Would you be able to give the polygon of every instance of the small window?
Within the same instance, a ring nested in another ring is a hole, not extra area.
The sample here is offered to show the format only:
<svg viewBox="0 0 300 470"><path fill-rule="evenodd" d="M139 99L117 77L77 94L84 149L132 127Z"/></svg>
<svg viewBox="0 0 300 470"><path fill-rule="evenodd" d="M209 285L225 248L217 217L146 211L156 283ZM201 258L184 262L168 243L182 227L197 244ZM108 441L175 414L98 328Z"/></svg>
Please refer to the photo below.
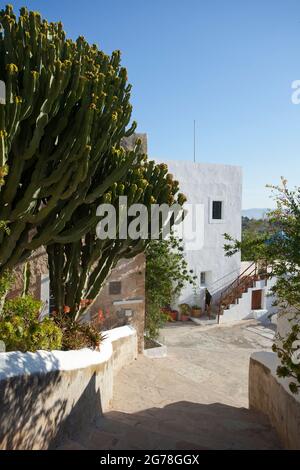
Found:
<svg viewBox="0 0 300 470"><path fill-rule="evenodd" d="M201 272L200 277L200 283L202 286L206 284L206 274L205 272Z"/></svg>
<svg viewBox="0 0 300 470"><path fill-rule="evenodd" d="M109 294L112 295L116 295L121 294L121 282L119 281L113 281L109 283Z"/></svg>
<svg viewBox="0 0 300 470"><path fill-rule="evenodd" d="M221 220L222 218L222 201L213 201L212 204L212 219L217 220Z"/></svg>

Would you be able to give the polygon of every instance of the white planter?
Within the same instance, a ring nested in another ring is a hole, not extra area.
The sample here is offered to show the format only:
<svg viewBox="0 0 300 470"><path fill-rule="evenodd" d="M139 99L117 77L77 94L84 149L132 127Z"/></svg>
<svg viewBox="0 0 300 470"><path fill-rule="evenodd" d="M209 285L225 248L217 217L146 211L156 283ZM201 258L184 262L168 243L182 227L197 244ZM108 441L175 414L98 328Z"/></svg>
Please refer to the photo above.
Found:
<svg viewBox="0 0 300 470"><path fill-rule="evenodd" d="M159 358L166 357L167 355L167 347L168 346L164 345L158 341L154 341L160 346L157 347L145 349L144 350L143 352L146 357L151 358Z"/></svg>

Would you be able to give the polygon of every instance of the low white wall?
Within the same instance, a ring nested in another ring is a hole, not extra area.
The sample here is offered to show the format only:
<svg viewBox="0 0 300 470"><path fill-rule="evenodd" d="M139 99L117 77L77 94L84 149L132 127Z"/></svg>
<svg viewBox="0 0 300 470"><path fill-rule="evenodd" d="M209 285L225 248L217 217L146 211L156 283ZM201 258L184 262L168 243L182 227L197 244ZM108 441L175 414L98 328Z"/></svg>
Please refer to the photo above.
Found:
<svg viewBox="0 0 300 470"><path fill-rule="evenodd" d="M268 416L271 423L275 428L283 444L286 449L295 449L300 450L300 394L295 395L290 392L288 385L291 380L278 378L276 371L277 367L280 363L275 353L269 352L259 352L252 354L250 359L249 376L249 407L260 411Z"/></svg>
<svg viewBox="0 0 300 470"><path fill-rule="evenodd" d="M113 392L113 385L114 375L125 365L137 358L137 338L136 331L127 325L104 333L107 337L101 344L99 352L86 349L75 351L39 351L35 353L22 353L18 352L0 353L0 449L41 449L54 448L66 439L71 437L93 422L97 417L110 408Z"/></svg>

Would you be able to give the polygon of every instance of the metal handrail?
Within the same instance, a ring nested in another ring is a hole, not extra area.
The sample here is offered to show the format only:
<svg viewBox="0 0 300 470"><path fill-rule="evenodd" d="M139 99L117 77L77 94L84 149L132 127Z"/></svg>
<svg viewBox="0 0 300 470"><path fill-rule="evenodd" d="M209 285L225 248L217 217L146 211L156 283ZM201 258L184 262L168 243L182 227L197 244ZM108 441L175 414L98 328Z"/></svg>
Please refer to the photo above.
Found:
<svg viewBox="0 0 300 470"><path fill-rule="evenodd" d="M219 317L221 313L221 310L232 304L240 295L245 289L249 287L257 275L257 264L258 263L254 262L246 268L228 287L222 294L220 298L219 302L218 323L219 321ZM229 300L224 305L224 299L228 298L229 296ZM249 268L254 268L249 272L247 272L251 269Z"/></svg>
<svg viewBox="0 0 300 470"><path fill-rule="evenodd" d="M252 262L243 272L239 274L239 276L230 284L229 285L224 291L221 296L222 299L226 293L226 292L230 290L234 284L240 280L240 278L244 276L248 270L254 266L256 270L257 266L256 262Z"/></svg>
<svg viewBox="0 0 300 470"><path fill-rule="evenodd" d="M229 276L233 277L234 274L236 280L237 270L238 269L236 269L232 271L215 280L215 281L207 285L207 288L212 295L216 292L219 292L225 285L228 286L228 285L224 284L224 279L228 278ZM220 286L220 282L223 281L223 282ZM217 284L217 290L216 287L215 287Z"/></svg>

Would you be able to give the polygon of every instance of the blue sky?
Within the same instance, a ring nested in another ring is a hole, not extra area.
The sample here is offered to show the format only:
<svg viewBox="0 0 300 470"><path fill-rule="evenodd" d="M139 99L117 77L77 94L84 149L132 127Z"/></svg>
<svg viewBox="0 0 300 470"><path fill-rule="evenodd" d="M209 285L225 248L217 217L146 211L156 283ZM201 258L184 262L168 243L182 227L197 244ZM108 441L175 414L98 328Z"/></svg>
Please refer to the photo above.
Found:
<svg viewBox="0 0 300 470"><path fill-rule="evenodd" d="M130 81L133 85L132 101L139 132L148 132L149 156L164 159L193 159L193 120L196 119L197 161L242 165L244 176L243 207L273 207L265 183L278 184L281 174L287 178L291 186L300 185L300 107L291 103L291 82L300 78L300 0L86 0L12 1L16 10L25 5L40 12L50 21L62 20L68 36L74 38L81 34L91 43L97 43L107 54L116 48L122 51L123 64L127 67Z"/></svg>

